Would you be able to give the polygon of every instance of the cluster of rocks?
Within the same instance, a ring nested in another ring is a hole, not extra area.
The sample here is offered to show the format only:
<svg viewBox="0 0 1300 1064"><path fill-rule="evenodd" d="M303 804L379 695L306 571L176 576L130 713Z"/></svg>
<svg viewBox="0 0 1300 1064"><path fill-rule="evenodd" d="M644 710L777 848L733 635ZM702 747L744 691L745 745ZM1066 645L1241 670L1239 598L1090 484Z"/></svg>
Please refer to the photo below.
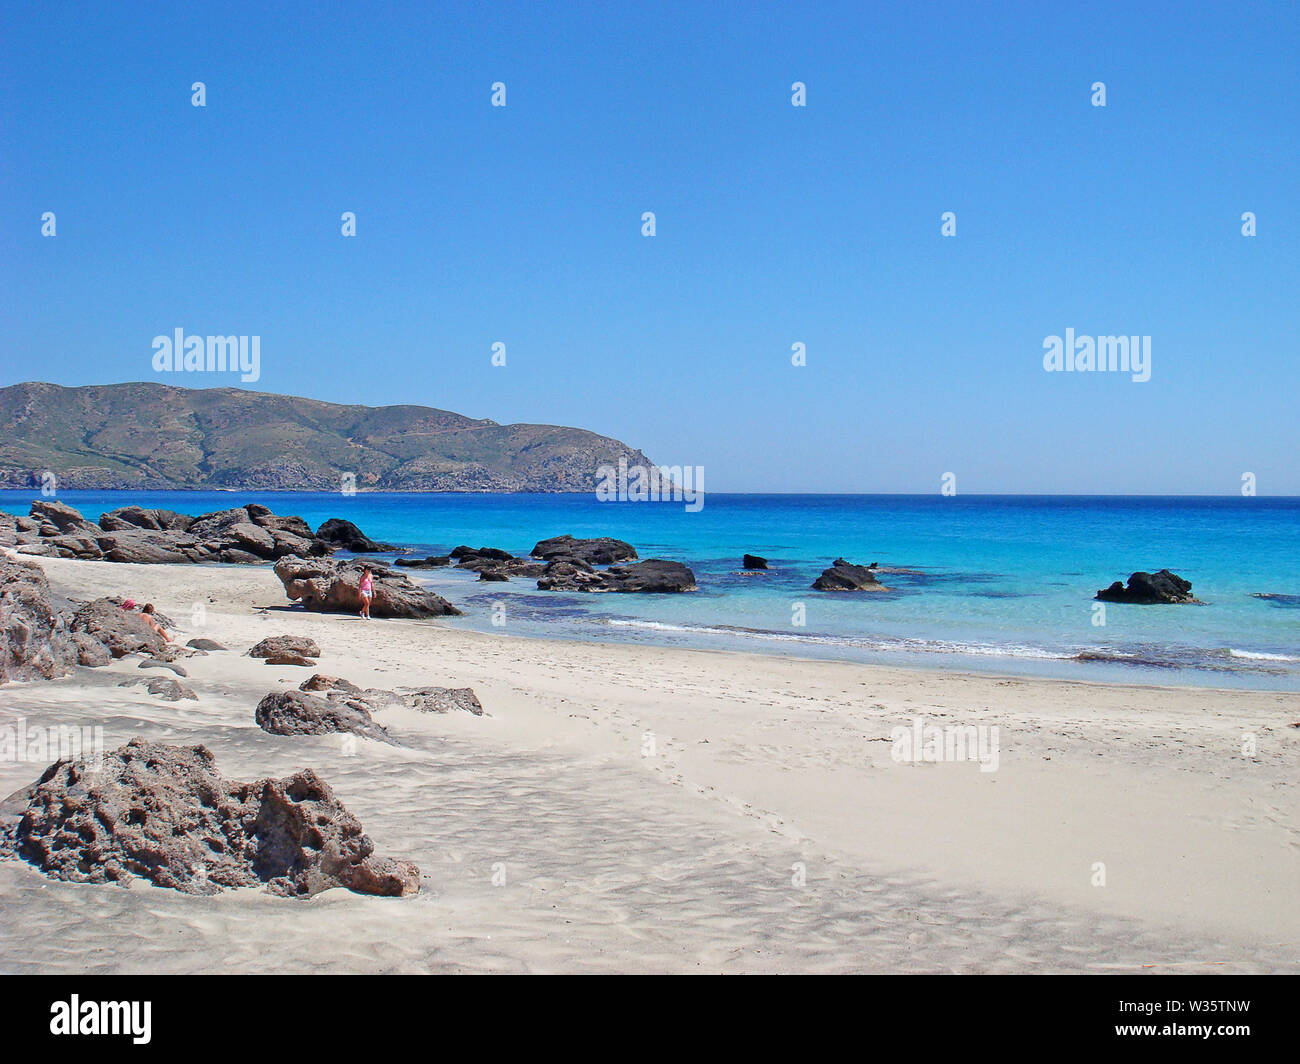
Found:
<svg viewBox="0 0 1300 1064"><path fill-rule="evenodd" d="M875 571L876 565L862 566L851 563L842 558L837 558L830 568L825 569L811 586L815 590L835 592L878 591L891 590L879 582Z"/></svg>
<svg viewBox="0 0 1300 1064"><path fill-rule="evenodd" d="M328 785L309 769L281 778L241 782L224 778L207 747L161 744L137 738L104 756L98 765L66 759L53 763L33 785L0 803L0 853L19 856L55 879L89 883L124 883L137 876L158 885L191 894L218 894L222 889L264 885L273 894L303 898L340 885L361 894L404 896L419 892L420 870L410 862L378 857L360 822L337 799Z"/></svg>
<svg viewBox="0 0 1300 1064"><path fill-rule="evenodd" d="M1099 590L1095 597L1097 601L1147 605L1154 604L1175 604L1198 603L1191 593L1193 584L1166 569L1162 569L1155 573L1135 572L1129 576L1127 585L1117 580L1107 588Z"/></svg>
<svg viewBox="0 0 1300 1064"><path fill-rule="evenodd" d="M292 556L278 560L273 570L282 583L287 597L313 612L338 612L357 613L361 607L360 581L366 567L371 570L373 594L370 607L371 616L378 618L425 618L460 615L461 611L437 594L420 587L403 574L382 563Z"/></svg>
<svg viewBox="0 0 1300 1064"><path fill-rule="evenodd" d="M263 563L289 556L320 557L341 549L357 552L394 549L388 545L373 543L351 522L333 519L324 522L315 533L300 516L278 516L265 506L255 503L193 517L168 510L128 506L104 513L96 524L84 518L76 509L56 501L43 500L32 503L28 517L0 513L0 546L14 547L21 553L55 557L147 564L188 563Z"/></svg>
<svg viewBox="0 0 1300 1064"><path fill-rule="evenodd" d="M100 667L133 653L145 656L141 666L162 666L184 673L174 663L176 658L204 652L201 647L179 647L166 641L140 613L122 608L120 600L104 598L78 604L54 597L42 568L34 561L0 556L0 683L19 680L51 679L67 674L75 666ZM160 624L171 626L165 615L155 614Z"/></svg>
<svg viewBox="0 0 1300 1064"><path fill-rule="evenodd" d="M691 569L679 562L662 559L648 559L626 565L615 565L602 570L595 569L590 563L574 558L562 558L547 563L544 573L537 581L538 589L584 592L640 593L677 593L697 590L696 579Z"/></svg>

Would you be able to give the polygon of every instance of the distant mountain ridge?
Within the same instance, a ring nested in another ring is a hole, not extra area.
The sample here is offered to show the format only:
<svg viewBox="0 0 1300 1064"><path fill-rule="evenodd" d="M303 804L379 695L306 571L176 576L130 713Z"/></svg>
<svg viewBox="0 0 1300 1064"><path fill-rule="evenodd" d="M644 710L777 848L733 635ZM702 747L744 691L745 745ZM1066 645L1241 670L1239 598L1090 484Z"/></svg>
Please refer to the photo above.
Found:
<svg viewBox="0 0 1300 1064"><path fill-rule="evenodd" d="M409 405L374 407L335 404L304 398L230 388L191 389L144 382L74 387L25 382L0 389L0 487L38 486L46 470L55 474L60 489L125 490L155 489L337 490L350 473L358 490L506 492L510 491L571 492L595 490L597 467L626 458L629 465L652 465L643 453L617 440L577 428L524 424L504 425L433 408Z"/></svg>

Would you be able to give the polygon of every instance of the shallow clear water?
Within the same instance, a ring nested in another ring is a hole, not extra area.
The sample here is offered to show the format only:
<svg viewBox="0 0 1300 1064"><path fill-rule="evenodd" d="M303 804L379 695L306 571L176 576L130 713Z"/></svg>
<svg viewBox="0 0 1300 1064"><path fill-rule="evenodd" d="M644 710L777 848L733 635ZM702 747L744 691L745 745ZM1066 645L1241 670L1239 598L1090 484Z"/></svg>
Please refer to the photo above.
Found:
<svg viewBox="0 0 1300 1064"><path fill-rule="evenodd" d="M532 580L484 584L472 573L439 570L412 572L468 611L455 625L517 634L681 645L1099 680L1130 680L1300 690L1300 567L1295 562L1300 498L708 495L703 509L690 513L682 503L600 502L590 495L395 494L172 492L61 492L58 497L93 519L105 510L132 503L196 513L256 501L316 524L331 516L349 518L373 538L416 548L418 553L445 553L457 544L501 547L523 555L540 539L564 533L614 536L632 542L642 556L678 559L693 567L701 590L686 595L580 595L537 591ZM1093 594L1135 570L1166 567L1191 581L1202 606L1106 606L1104 627L1094 623ZM857 563L917 569L917 574L881 575L891 593L827 594L810 590L812 580L839 555ZM38 492L3 491L0 508L23 514ZM745 576L739 564L745 551L768 557L772 571Z"/></svg>

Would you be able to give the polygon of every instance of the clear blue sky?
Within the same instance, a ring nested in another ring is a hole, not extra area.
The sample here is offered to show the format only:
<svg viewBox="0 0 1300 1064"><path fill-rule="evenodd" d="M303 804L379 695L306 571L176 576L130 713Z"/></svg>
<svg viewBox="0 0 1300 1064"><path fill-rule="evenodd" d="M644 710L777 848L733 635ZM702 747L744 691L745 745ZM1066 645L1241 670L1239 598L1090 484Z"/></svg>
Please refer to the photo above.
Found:
<svg viewBox="0 0 1300 1064"><path fill-rule="evenodd" d="M260 335L263 390L369 404L421 403L497 420L573 424L621 438L661 462L704 465L710 490L937 492L942 472L956 472L960 492L1237 493L1243 470L1257 473L1260 494L1299 494L1300 7L1295 4L703 4L9 4L0 19L0 385L38 378L68 385L154 379L207 387L212 377L153 374L151 338L173 330ZM1043 339L1065 331L1151 335L1152 379L1043 372ZM358 236L340 236L340 214L356 211ZM807 108L791 107L791 82L807 83ZM940 215L957 212L957 237L940 236ZM207 83L207 107L190 106L192 82ZM1092 82L1106 82L1107 107L1090 106ZM41 237L41 212L56 212L57 236ZM494 81L507 84L507 107L489 106ZM1256 212L1258 236L1241 236L1242 212ZM507 344L507 367L489 364L494 341ZM793 342L807 344L808 365L790 366ZM657 212L657 236L640 235L645 210Z"/></svg>

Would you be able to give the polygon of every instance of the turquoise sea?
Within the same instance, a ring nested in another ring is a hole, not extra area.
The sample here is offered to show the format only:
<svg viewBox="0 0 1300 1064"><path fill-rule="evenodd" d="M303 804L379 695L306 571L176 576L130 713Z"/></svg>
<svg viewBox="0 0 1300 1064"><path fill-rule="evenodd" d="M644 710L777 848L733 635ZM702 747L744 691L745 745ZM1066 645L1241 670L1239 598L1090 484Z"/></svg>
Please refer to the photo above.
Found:
<svg viewBox="0 0 1300 1064"><path fill-rule="evenodd" d="M709 495L698 513L679 502L600 502L591 495L190 492L60 492L57 498L91 517L128 503L200 513L254 500L315 525L331 516L351 519L373 538L440 555L458 544L501 547L525 555L537 540L560 534L614 536L631 542L642 556L681 560L695 569L700 591L682 595L588 595L539 592L529 580L487 584L468 571L412 571L467 612L449 624L509 634L700 647L990 672L1265 689L1300 690L1300 498L820 495ZM1135 570L1167 568L1187 578L1204 605L1158 606L1106 605L1104 626L1096 624L1093 597L1097 590ZM883 575L890 593L830 594L810 590L811 581L839 555L853 562L919 570L914 574ZM0 508L24 514L37 491L3 491ZM744 576L740 558L745 551L768 557L772 571Z"/></svg>

